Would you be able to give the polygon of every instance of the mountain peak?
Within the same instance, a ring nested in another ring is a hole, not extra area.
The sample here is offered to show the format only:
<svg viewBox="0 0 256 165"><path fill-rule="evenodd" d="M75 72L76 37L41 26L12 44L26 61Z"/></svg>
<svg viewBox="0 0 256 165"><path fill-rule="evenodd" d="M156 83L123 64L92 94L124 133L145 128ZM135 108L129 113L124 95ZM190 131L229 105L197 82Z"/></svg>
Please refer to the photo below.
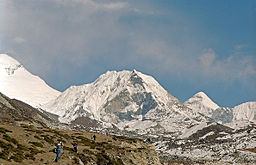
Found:
<svg viewBox="0 0 256 165"><path fill-rule="evenodd" d="M190 107L190 108L196 106L194 105L198 105L195 107L198 107L199 103L201 108L201 106L209 108L213 110L214 110L220 107L210 99L205 93L201 91L201 92L196 93L196 94L186 101L184 104Z"/></svg>
<svg viewBox="0 0 256 165"><path fill-rule="evenodd" d="M209 97L205 94L205 93L201 91L201 92L196 93L194 96L205 98Z"/></svg>
<svg viewBox="0 0 256 165"><path fill-rule="evenodd" d="M50 87L39 77L32 74L25 69L18 61L6 54L0 54L0 92L11 98L14 98L20 100L29 104L33 106L38 106L47 102L53 99L61 93Z"/></svg>
<svg viewBox="0 0 256 165"><path fill-rule="evenodd" d="M194 122L190 113L190 109L185 107L173 96L166 91L153 77L134 70L132 71L124 70L122 71L108 71L100 76L97 80L92 83L67 89L58 97L54 101L50 102L45 106L45 110L51 112L60 116L60 121L63 122L71 123L78 118L85 117L98 121L107 125L111 123L116 125L118 128L123 129L128 125L130 130L140 129L142 132L151 131L151 127L161 125L156 129L161 128L161 131L167 131L170 127L170 123L174 123L176 129L182 129L189 123ZM176 124L176 121L186 119L188 120L182 124ZM139 127L143 125L144 123L146 127Z"/></svg>
<svg viewBox="0 0 256 165"><path fill-rule="evenodd" d="M234 116L233 120L256 120L256 102L254 101L255 102L251 101L253 102L246 102L234 107L233 112L234 112Z"/></svg>
<svg viewBox="0 0 256 165"><path fill-rule="evenodd" d="M7 65L5 66L10 65L20 65L20 63L18 61L6 54L0 54L0 64L3 65Z"/></svg>
<svg viewBox="0 0 256 165"><path fill-rule="evenodd" d="M5 74L11 75L15 73L15 71L19 69L20 68L22 68L22 66L18 61L11 57L6 54L0 54L0 66L1 72L3 72Z"/></svg>

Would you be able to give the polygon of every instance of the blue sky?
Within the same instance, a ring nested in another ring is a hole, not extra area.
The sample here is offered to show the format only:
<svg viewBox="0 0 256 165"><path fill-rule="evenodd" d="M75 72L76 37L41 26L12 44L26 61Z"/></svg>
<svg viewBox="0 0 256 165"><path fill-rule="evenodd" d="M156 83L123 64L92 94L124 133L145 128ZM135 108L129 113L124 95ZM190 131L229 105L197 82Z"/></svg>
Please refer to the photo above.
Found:
<svg viewBox="0 0 256 165"><path fill-rule="evenodd" d="M173 95L183 102L197 92L203 91L219 105L231 107L247 101L256 101L256 30L256 3L252 0L219 0L215 1L193 0L143 0L139 1L135 0L126 1L108 0L26 0L19 1L10 0L1 0L0 5L0 53L8 53L22 63L31 72L41 77L51 86L61 91L72 85L78 85L92 82L101 74L109 70L137 70L153 76L159 83Z"/></svg>

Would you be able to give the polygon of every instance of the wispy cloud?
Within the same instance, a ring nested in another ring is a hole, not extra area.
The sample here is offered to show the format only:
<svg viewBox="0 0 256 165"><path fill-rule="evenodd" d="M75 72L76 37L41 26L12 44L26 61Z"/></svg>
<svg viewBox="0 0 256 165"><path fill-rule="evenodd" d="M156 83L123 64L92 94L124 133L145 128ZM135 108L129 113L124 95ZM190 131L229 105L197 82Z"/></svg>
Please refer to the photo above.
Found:
<svg viewBox="0 0 256 165"><path fill-rule="evenodd" d="M14 38L13 41L14 43L21 44L27 41L23 38L18 36Z"/></svg>
<svg viewBox="0 0 256 165"><path fill-rule="evenodd" d="M241 51L238 55L234 50L232 54L227 57L228 58L220 59L220 57L214 50L210 48L204 53L199 57L200 64L198 68L202 70L201 74L207 77L214 77L223 80L243 79L248 77L251 76L256 76L256 70L255 65L254 65L256 61L255 57L243 55ZM242 48L239 45L239 50ZM235 47L236 50L238 47L236 46Z"/></svg>
<svg viewBox="0 0 256 165"><path fill-rule="evenodd" d="M49 72L54 68L59 72L67 73L72 73L94 62L105 65L109 67L121 66L125 67L134 66L146 70L164 73L170 75L181 75L186 78L201 77L223 80L229 79L230 80L255 75L254 57L244 53L244 49L248 49L246 44L234 45L234 49L227 55L218 54L214 48L205 48L199 41L201 33L201 26L196 25L196 21L186 17L175 10L167 11L169 12L157 10L154 5L138 6L136 1L121 1L108 0L104 1L84 0L27 0L21 1L9 0L5 7L5 11L8 16L1 27L4 35L0 39L6 49L12 50L14 55L25 62L27 66L41 74ZM72 66L72 70L66 66Z"/></svg>
<svg viewBox="0 0 256 165"><path fill-rule="evenodd" d="M95 9L106 10L118 10L123 9L128 7L128 3L126 2L113 2L108 0L104 1L85 0L55 0L55 2L60 4L63 5L69 5L73 3L80 4L78 5L83 5L87 7L91 7Z"/></svg>
<svg viewBox="0 0 256 165"><path fill-rule="evenodd" d="M212 50L214 49L209 48L211 49L207 49L205 53L204 53L199 57L201 65L204 67L204 70L208 71L211 66L212 68L212 64L213 66L216 58L216 53Z"/></svg>

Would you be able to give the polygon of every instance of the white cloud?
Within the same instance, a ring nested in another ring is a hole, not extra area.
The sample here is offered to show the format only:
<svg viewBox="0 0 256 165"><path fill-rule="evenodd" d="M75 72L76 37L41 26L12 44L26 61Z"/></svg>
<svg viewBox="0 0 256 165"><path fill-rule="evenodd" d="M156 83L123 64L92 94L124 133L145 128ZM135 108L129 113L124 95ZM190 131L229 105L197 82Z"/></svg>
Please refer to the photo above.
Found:
<svg viewBox="0 0 256 165"><path fill-rule="evenodd" d="M128 7L128 3L121 2L117 2L115 3L101 4L100 5L98 4L100 7L101 8L108 10L118 10L123 9L127 7Z"/></svg>
<svg viewBox="0 0 256 165"><path fill-rule="evenodd" d="M101 2L97 1L97 2L93 0L55 0L55 2L56 2L63 5L70 5L71 3L75 3L83 5L87 7L94 7L92 8L97 9L110 10L108 11L114 10L118 10L126 8L129 6L127 2L120 2L104 1Z"/></svg>
<svg viewBox="0 0 256 165"><path fill-rule="evenodd" d="M256 62L255 57L249 56L245 56L244 54L240 53L241 54L234 53L229 56L226 58L219 58L219 55L216 54L214 50L210 48L206 51L208 52L202 54L199 58L200 64L198 69L203 76L215 78L222 80L244 79L252 76L256 76L256 71L254 63ZM237 48L236 46L235 49Z"/></svg>
<svg viewBox="0 0 256 165"><path fill-rule="evenodd" d="M23 38L18 36L19 37L16 37L13 39L14 43L21 44L27 41Z"/></svg>
<svg viewBox="0 0 256 165"><path fill-rule="evenodd" d="M204 53L199 57L200 61L200 62L203 66L205 70L208 70L210 66L211 67L213 65L216 58L216 54L213 49L209 48L211 49L207 49L205 53Z"/></svg>

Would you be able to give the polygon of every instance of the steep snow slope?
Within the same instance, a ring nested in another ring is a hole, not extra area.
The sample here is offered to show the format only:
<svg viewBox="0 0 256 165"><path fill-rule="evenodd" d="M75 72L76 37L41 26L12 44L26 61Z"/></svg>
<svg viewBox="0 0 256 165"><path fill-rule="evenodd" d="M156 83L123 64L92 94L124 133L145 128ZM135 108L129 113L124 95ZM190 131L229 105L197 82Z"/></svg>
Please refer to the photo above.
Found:
<svg viewBox="0 0 256 165"><path fill-rule="evenodd" d="M192 110L205 115L209 117L210 116L212 115L212 111L220 107L210 99L206 94L202 92L198 92L184 103L184 105L192 109Z"/></svg>
<svg viewBox="0 0 256 165"><path fill-rule="evenodd" d="M250 120L248 121L256 120L256 102L248 102L244 103L234 107L233 112L233 121L236 120Z"/></svg>
<svg viewBox="0 0 256 165"><path fill-rule="evenodd" d="M17 61L11 57L6 54L0 54L0 92L1 92L11 98L14 98L25 102L33 106L40 106L40 105L50 101L51 100L56 98L60 93L60 92L50 87L39 77L34 75L30 73Z"/></svg>
<svg viewBox="0 0 256 165"><path fill-rule="evenodd" d="M56 99L47 104L44 108L48 111L57 114L61 116L60 121L65 122L70 122L79 117L88 117L96 120L114 124L122 129L135 130L137 125L141 125L140 130L143 131L156 130L163 131L174 131L178 129L182 129L186 126L194 122L193 117L195 114L188 108L182 105L175 97L171 95L152 77L145 75L135 70L133 71L122 71L118 72L114 71L109 71L101 76L93 83L80 86L72 86L65 91Z"/></svg>

